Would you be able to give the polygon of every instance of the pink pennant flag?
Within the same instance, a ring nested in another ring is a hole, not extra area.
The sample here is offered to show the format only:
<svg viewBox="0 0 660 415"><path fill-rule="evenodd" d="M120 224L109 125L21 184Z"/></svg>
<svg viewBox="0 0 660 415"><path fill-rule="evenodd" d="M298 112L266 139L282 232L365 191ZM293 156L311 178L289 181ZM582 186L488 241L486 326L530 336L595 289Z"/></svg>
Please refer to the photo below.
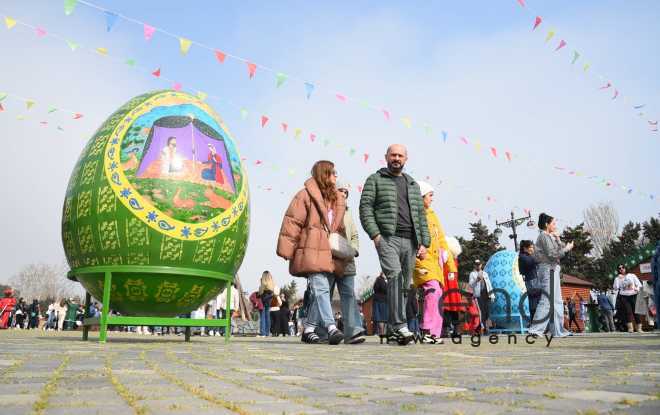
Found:
<svg viewBox="0 0 660 415"><path fill-rule="evenodd" d="M261 165L262 163L262 161L260 160L256 160L255 163L255 165Z"/></svg>
<svg viewBox="0 0 660 415"><path fill-rule="evenodd" d="M48 124L48 122L46 121L40 121L40 124L43 126L47 126Z"/></svg>
<svg viewBox="0 0 660 415"><path fill-rule="evenodd" d="M217 60L221 63L224 63L226 56L227 55L223 52L219 50L215 50L215 56Z"/></svg>
<svg viewBox="0 0 660 415"><path fill-rule="evenodd" d="M249 62L247 62L247 65L249 77L251 79L253 78L256 72L256 64Z"/></svg>
<svg viewBox="0 0 660 415"><path fill-rule="evenodd" d="M468 143L468 141L465 137L461 136L460 139L463 143L467 145Z"/></svg>
<svg viewBox="0 0 660 415"><path fill-rule="evenodd" d="M567 174L571 175L575 175L575 172L573 171L569 171L569 173Z"/></svg>
<svg viewBox="0 0 660 415"><path fill-rule="evenodd" d="M161 69L159 68L151 73L155 77L160 77L161 73Z"/></svg>
<svg viewBox="0 0 660 415"><path fill-rule="evenodd" d="M182 87L182 85L181 83L175 82L173 85L172 89L176 91L181 91Z"/></svg>
<svg viewBox="0 0 660 415"><path fill-rule="evenodd" d="M316 136L314 133L310 133L309 138L311 142L315 142Z"/></svg>
<svg viewBox="0 0 660 415"><path fill-rule="evenodd" d="M507 151L506 153L505 151L505 155L508 161L510 162L512 158L511 155L511 153Z"/></svg>
<svg viewBox="0 0 660 415"><path fill-rule="evenodd" d="M357 188L358 192L361 193L362 193L363 189L363 186L362 185L358 185Z"/></svg>
<svg viewBox="0 0 660 415"><path fill-rule="evenodd" d="M4 108L0 102L0 112L4 111Z"/></svg>
<svg viewBox="0 0 660 415"><path fill-rule="evenodd" d="M613 100L617 98L619 94L619 92L616 88L615 91L615 92L612 98L611 99Z"/></svg>
<svg viewBox="0 0 660 415"><path fill-rule="evenodd" d="M288 128L288 124L286 123L281 123L281 126L284 133L286 133Z"/></svg>
<svg viewBox="0 0 660 415"><path fill-rule="evenodd" d="M519 3L521 7L525 7L525 0L517 0L518 4Z"/></svg>
<svg viewBox="0 0 660 415"><path fill-rule="evenodd" d="M143 26L144 37L146 41L152 40L151 39L156 30L156 28L145 23Z"/></svg>
<svg viewBox="0 0 660 415"><path fill-rule="evenodd" d="M531 213L529 209L528 208L524 208L523 210L525 214L529 215Z"/></svg>
<svg viewBox="0 0 660 415"><path fill-rule="evenodd" d="M605 89L607 89L611 87L612 86L611 82L607 82L607 84L599 88L600 90Z"/></svg>
<svg viewBox="0 0 660 415"><path fill-rule="evenodd" d="M387 110L383 109L382 111L384 116L387 121L391 120L390 119L390 112Z"/></svg>
<svg viewBox="0 0 660 415"><path fill-rule="evenodd" d="M490 147L491 152L494 157L497 157L497 152L496 148L492 147Z"/></svg>
<svg viewBox="0 0 660 415"><path fill-rule="evenodd" d="M342 102L346 102L347 101L347 97L341 94L336 94L336 98L340 101Z"/></svg>
<svg viewBox="0 0 660 415"><path fill-rule="evenodd" d="M44 29L40 27L38 27L35 29L37 37L44 37L47 35L47 31Z"/></svg>
<svg viewBox="0 0 660 415"><path fill-rule="evenodd" d="M73 117L73 119L79 119L83 117L83 114L79 113L75 113Z"/></svg>
<svg viewBox="0 0 660 415"><path fill-rule="evenodd" d="M558 47L554 50L557 51L561 49L567 45L566 41L562 39L559 44Z"/></svg>
<svg viewBox="0 0 660 415"><path fill-rule="evenodd" d="M263 128L269 120L269 118L267 116L263 115L261 117L261 127Z"/></svg>
<svg viewBox="0 0 660 415"><path fill-rule="evenodd" d="M536 16L535 21L533 28L534 31L542 22L542 18L540 16Z"/></svg>
<svg viewBox="0 0 660 415"><path fill-rule="evenodd" d="M363 158L363 162L366 163L367 163L368 159L369 159L369 155L368 153L364 153Z"/></svg>
<svg viewBox="0 0 660 415"><path fill-rule="evenodd" d="M380 165L382 166L386 166L386 164L384 160L379 160Z"/></svg>

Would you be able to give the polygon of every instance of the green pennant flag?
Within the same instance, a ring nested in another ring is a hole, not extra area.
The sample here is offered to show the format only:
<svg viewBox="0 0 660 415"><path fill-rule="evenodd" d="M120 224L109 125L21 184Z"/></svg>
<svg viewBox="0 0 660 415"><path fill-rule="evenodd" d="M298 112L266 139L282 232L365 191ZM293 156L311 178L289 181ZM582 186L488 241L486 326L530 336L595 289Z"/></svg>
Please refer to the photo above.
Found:
<svg viewBox="0 0 660 415"><path fill-rule="evenodd" d="M241 109L240 112L241 117L244 121L247 118L248 112L246 109Z"/></svg>
<svg viewBox="0 0 660 415"><path fill-rule="evenodd" d="M351 148L349 152L352 157L356 152L357 151L353 148Z"/></svg>
<svg viewBox="0 0 660 415"><path fill-rule="evenodd" d="M276 87L279 88L288 78L289 77L285 74L280 72L276 74Z"/></svg>
<svg viewBox="0 0 660 415"><path fill-rule="evenodd" d="M127 59L125 63L129 66L133 67L134 65L135 67L136 61L133 59Z"/></svg>
<svg viewBox="0 0 660 415"><path fill-rule="evenodd" d="M331 141L328 139L324 139L323 142L324 146L328 147L327 146L329 145Z"/></svg>
<svg viewBox="0 0 660 415"><path fill-rule="evenodd" d="M7 93L3 93L5 92L1 93L0 94L0 102L4 100L7 96Z"/></svg>
<svg viewBox="0 0 660 415"><path fill-rule="evenodd" d="M424 127L424 128L426 135L430 135L432 131L430 126L425 124Z"/></svg>
<svg viewBox="0 0 660 415"><path fill-rule="evenodd" d="M73 12L77 4L77 0L65 0L64 3L64 9L65 15L71 15Z"/></svg>
<svg viewBox="0 0 660 415"><path fill-rule="evenodd" d="M575 62L579 59L580 55L577 51L574 51L574 54L571 64L575 64Z"/></svg>
<svg viewBox="0 0 660 415"><path fill-rule="evenodd" d="M369 108L369 103L367 101L363 100L361 102L360 100L360 105L365 108Z"/></svg>
<svg viewBox="0 0 660 415"><path fill-rule="evenodd" d="M72 41L66 40L68 41L66 41L68 45L72 51L76 51L76 50L80 45Z"/></svg>
<svg viewBox="0 0 660 415"><path fill-rule="evenodd" d="M49 106L48 111L48 113L52 113L57 111L57 108L53 107L54 106Z"/></svg>

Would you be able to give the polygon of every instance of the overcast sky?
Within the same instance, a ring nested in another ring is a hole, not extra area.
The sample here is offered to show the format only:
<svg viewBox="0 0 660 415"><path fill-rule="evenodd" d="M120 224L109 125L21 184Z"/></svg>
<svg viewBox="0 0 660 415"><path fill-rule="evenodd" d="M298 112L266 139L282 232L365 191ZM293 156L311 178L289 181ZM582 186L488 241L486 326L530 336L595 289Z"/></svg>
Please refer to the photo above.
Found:
<svg viewBox="0 0 660 415"><path fill-rule="evenodd" d="M646 118L660 119L659 38L660 3L654 0L526 1L545 22L532 33L534 15L522 11L515 0L454 2L411 2L201 1L193 3L162 1L97 0L93 3L290 75L283 87L275 88L275 74L258 69L250 81L244 64L230 58L220 65L210 52L194 45L183 58L176 40L157 33L149 43L144 40L141 27L120 19L109 34L101 12L79 4L72 16L64 16L62 1L5 0L0 5L1 14L45 29L85 46L73 53L62 40L36 36L33 30L18 25L11 30L0 26L0 91L34 99L37 104L28 112L24 104L10 97L2 101L0 169L5 187L1 208L0 282L4 282L29 262L60 262L64 256L60 238L61 207L70 172L85 143L104 119L130 98L146 91L170 87L171 83L121 63L128 58L181 83L187 92L201 90L224 100L208 100L226 122L247 162L253 209L249 248L240 274L246 288L255 289L262 270L270 269L280 285L290 280L285 262L273 254L283 212L316 160L333 159L343 180L356 186L378 168L388 143L401 142L409 147L408 171L418 178L431 177L436 190L435 209L448 234L465 236L475 209L492 229L495 220L528 207L536 217L543 210L559 218L562 225L580 223L583 210L591 204L612 201L623 221L641 221L660 212L660 133L651 133ZM376 251L362 232L358 273L377 274ZM557 165L616 181L616 190L554 169ZM393 113L388 123L381 112L336 100L335 92ZM612 100L613 88L603 91L597 73L606 76L629 101ZM78 121L60 112L47 114L48 104L85 114ZM658 195L656 200L622 191L620 185ZM306 79L317 87L308 101L303 83L292 78ZM649 116L641 119L628 107L643 103ZM359 196L356 188L348 200L356 216ZM88 52L86 48L107 47L107 57ZM506 149L518 156L508 164L501 155ZM263 113L273 120L262 129L258 120ZM558 34L547 44L543 41L550 27ZM575 66L570 64L574 48L582 54ZM561 52L553 51L561 38L569 43ZM299 142L292 137L295 127L304 131ZM278 123L288 122L289 135L283 135ZM535 238L536 230L524 230L521 237ZM498 148L497 160L489 154L489 145ZM413 128L406 128L400 117L409 117ZM588 59L592 67L586 75L581 68ZM443 143L441 130L449 132L449 142ZM460 144L459 136L467 137L471 145ZM318 137L314 144L308 140L310 132ZM511 248L506 232L501 242ZM369 163L363 163L363 153L369 153ZM240 108L249 110L243 121ZM422 124L433 127L427 135ZM481 152L472 144L479 140Z"/></svg>

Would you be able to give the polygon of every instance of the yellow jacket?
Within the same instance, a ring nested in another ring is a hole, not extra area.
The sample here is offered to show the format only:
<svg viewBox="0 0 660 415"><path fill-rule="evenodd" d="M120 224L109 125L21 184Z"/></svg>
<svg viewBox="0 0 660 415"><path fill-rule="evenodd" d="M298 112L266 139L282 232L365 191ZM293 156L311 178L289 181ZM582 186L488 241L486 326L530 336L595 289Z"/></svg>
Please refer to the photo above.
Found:
<svg viewBox="0 0 660 415"><path fill-rule="evenodd" d="M443 287L445 283L443 272L443 267L447 267L449 272L457 273L456 265L453 256L448 247L444 231L436 215L433 210L430 208L426 210L426 215L431 241L431 245L427 251L427 254L424 260L417 259L413 276L413 283L415 287L419 287L426 282L432 280L438 280Z"/></svg>

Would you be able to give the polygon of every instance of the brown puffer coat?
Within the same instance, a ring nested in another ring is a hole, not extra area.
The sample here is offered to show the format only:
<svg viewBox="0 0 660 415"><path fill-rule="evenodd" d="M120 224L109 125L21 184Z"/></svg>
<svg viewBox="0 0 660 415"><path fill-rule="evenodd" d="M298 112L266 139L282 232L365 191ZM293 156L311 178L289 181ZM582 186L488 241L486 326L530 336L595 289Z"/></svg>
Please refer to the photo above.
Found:
<svg viewBox="0 0 660 415"><path fill-rule="evenodd" d="M343 276L345 262L332 257L330 248L328 231L335 232L345 235L343 220L345 209L345 200L344 195L338 192L335 204L332 224L328 224L328 207L322 197L319 187L314 179L310 178L304 184L305 188L299 191L294 197L286 211L278 238L277 247L277 255L290 261L289 268L290 275L305 276L312 273L329 272L339 276Z"/></svg>

